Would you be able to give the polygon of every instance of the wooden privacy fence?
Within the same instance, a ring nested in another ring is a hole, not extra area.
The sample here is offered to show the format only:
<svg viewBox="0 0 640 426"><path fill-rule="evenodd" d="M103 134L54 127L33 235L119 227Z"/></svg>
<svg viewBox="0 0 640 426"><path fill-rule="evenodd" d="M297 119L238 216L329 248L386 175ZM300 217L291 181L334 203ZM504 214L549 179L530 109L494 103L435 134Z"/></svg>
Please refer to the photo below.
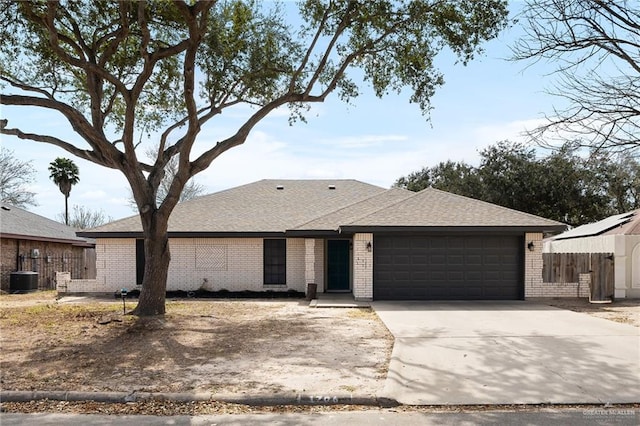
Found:
<svg viewBox="0 0 640 426"><path fill-rule="evenodd" d="M590 274L591 279L590 292L592 301L604 301L608 298L612 297L614 293L614 257L612 253L543 253L543 282L548 283L572 283L579 282L579 274Z"/></svg>
<svg viewBox="0 0 640 426"><path fill-rule="evenodd" d="M96 279L96 266L95 249L85 249L82 254L68 254L46 255L34 259L26 258L21 260L21 270L38 272L38 290L50 290L55 289L55 272L70 272L72 279Z"/></svg>

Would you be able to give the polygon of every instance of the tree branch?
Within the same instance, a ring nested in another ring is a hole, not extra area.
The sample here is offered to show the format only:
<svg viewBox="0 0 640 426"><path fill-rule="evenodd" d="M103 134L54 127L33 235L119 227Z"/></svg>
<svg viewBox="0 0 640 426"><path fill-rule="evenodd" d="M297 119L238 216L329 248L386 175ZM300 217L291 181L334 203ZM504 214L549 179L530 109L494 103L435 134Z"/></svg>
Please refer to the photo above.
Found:
<svg viewBox="0 0 640 426"><path fill-rule="evenodd" d="M69 105L56 100L29 96L17 95L5 95L0 97L0 104L4 105L41 107L54 110L60 112L67 120L71 125L75 132L79 134L91 147L96 152L101 153L102 162L99 163L112 168L120 168L117 164L120 160L119 154L122 154L108 142L100 132L93 128L83 115ZM65 146L59 145L70 152L76 154L76 152L91 152ZM2 132L9 131L6 128Z"/></svg>
<svg viewBox="0 0 640 426"><path fill-rule="evenodd" d="M190 175L192 176L205 169L210 165L213 160L223 153L232 148L243 144L252 129L265 117L272 111L277 108L288 103L305 102L313 103L318 102L323 102L324 98L320 96L314 96L303 94L287 94L276 99L265 105L256 112L240 127L236 133L224 140L217 143L214 147L200 155L198 158L191 163L191 171Z"/></svg>
<svg viewBox="0 0 640 426"><path fill-rule="evenodd" d="M29 133L25 133L16 128L7 128L6 119L4 125L0 127L0 133L3 134L15 136L20 139L29 140L46 143L57 146L80 158L97 163L104 166L112 168L116 168L104 161L103 157L95 152L80 149L68 142L52 136Z"/></svg>
<svg viewBox="0 0 640 426"><path fill-rule="evenodd" d="M32 92L40 94L44 96L49 99L53 100L54 99L53 95L49 92L43 89L29 85L25 83L14 80L4 75L0 75L0 81L4 81L14 87L27 92Z"/></svg>

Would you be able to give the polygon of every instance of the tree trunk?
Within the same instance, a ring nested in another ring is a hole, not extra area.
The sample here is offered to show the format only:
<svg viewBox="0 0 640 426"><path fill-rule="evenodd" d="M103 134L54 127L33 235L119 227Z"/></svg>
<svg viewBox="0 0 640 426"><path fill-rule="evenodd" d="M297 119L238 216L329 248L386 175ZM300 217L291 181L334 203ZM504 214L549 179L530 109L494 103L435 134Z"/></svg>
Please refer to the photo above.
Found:
<svg viewBox="0 0 640 426"><path fill-rule="evenodd" d="M68 209L68 197L69 196L65 195L65 223L68 227L69 224Z"/></svg>
<svg viewBox="0 0 640 426"><path fill-rule="evenodd" d="M167 232L168 228L168 216L161 215L157 210L146 214L141 215L143 225L144 235L145 266L142 287L137 307L131 313L138 316L165 315L165 298L169 264L170 264L170 254L168 236Z"/></svg>

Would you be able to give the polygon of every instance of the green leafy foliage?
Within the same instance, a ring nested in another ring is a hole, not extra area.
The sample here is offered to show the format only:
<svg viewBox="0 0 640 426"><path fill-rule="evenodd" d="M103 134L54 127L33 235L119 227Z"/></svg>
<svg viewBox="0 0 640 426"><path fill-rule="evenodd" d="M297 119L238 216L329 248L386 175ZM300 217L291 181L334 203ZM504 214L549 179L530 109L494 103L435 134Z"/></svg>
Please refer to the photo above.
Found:
<svg viewBox="0 0 640 426"><path fill-rule="evenodd" d="M75 163L71 160L63 157L59 157L49 164L50 177L54 183L58 186L65 199L65 224L69 225L68 204L68 200L73 185L77 184L79 181L79 170Z"/></svg>
<svg viewBox="0 0 640 426"><path fill-rule="evenodd" d="M491 146L480 152L481 162L477 168L462 162L447 161L400 178L396 181L395 186L418 191L430 186L439 189L567 223L575 226L599 220L616 213L621 213L640 208L640 162L628 153L614 154L594 153L589 156L582 156L577 143L567 143L560 149L539 159L534 149L526 145L504 141Z"/></svg>
<svg viewBox="0 0 640 426"><path fill-rule="evenodd" d="M70 195L71 187L79 182L79 170L76 164L71 160L63 157L59 157L50 163L49 169L50 173L50 177L54 183L58 186L61 192L67 197Z"/></svg>

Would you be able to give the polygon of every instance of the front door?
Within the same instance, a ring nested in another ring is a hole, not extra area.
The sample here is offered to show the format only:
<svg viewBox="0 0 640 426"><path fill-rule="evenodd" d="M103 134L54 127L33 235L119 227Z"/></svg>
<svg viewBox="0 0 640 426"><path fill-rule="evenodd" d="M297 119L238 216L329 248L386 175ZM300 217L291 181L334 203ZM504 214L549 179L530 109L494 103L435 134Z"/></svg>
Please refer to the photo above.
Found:
<svg viewBox="0 0 640 426"><path fill-rule="evenodd" d="M349 240L328 240L327 269L327 291L350 291L350 258L349 254L350 242Z"/></svg>

